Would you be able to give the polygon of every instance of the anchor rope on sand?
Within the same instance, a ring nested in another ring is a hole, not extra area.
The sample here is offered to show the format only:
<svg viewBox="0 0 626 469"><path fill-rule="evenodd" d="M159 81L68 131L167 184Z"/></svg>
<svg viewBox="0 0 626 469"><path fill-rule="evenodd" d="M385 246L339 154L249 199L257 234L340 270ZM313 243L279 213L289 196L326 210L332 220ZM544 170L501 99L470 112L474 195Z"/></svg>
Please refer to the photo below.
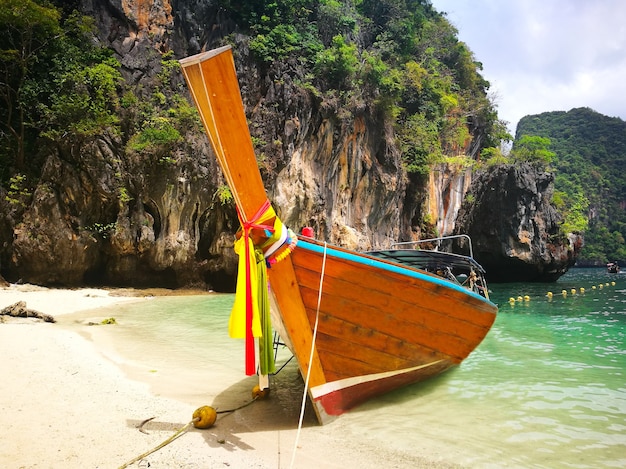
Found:
<svg viewBox="0 0 626 469"><path fill-rule="evenodd" d="M192 416L192 420L179 429L172 435L162 442L153 448L143 453L120 466L119 469L124 469L145 458L151 454L161 449L181 436L190 429L191 426L198 429L206 429L211 427L215 423L218 414L231 413L244 408L256 401L257 399L265 397L266 393L264 393L255 386L253 390L253 399L245 403L238 407L231 409L218 411L210 406L203 406L195 410ZM152 417L143 421L138 426L139 431L146 433L141 427L156 417Z"/></svg>

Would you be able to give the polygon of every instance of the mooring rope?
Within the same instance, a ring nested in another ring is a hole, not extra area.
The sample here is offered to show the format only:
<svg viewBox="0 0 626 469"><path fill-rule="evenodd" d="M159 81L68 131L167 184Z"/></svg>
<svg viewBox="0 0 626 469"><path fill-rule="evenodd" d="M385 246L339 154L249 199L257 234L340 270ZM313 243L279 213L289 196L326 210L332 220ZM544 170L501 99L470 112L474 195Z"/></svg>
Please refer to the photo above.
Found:
<svg viewBox="0 0 626 469"><path fill-rule="evenodd" d="M143 453L126 463L119 467L119 469L124 469L128 467L136 462L140 461L149 455L155 452L164 447L173 441L180 436L185 432L196 422L201 419L197 416L184 426L178 430L171 436L161 443L152 449Z"/></svg>
<svg viewBox="0 0 626 469"><path fill-rule="evenodd" d="M194 418L157 446L145 452L122 465L118 469L124 469L141 460L153 453L161 449L176 439L189 430L192 425L195 425L201 421L203 417L195 415L204 408L209 406L205 406L198 409L194 412ZM261 397L260 395L255 395L253 399L235 408L219 411L214 411L214 415L234 412L248 406ZM143 421L137 428L143 433L147 433L142 429L143 425L155 418L153 417ZM209 425L211 427L214 418ZM208 428L203 426L197 428Z"/></svg>
<svg viewBox="0 0 626 469"><path fill-rule="evenodd" d="M303 395L297 432L291 459L290 468L294 468L295 457L297 448L299 441L304 415L309 382L311 371L311 366L313 359L315 347L316 337L318 329L319 319L319 314L323 288L323 283L325 271L327 248L327 244L325 241L324 246L322 266L318 291L318 296L315 321L311 343L311 347Z"/></svg>

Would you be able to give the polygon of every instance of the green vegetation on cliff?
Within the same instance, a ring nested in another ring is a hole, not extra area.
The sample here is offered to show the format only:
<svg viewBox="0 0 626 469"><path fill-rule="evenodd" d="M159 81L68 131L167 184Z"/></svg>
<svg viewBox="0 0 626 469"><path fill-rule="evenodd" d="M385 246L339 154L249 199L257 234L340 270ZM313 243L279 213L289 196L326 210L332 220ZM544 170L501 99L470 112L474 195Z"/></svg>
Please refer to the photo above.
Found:
<svg viewBox="0 0 626 469"><path fill-rule="evenodd" d="M368 108L377 112L394 125L408 173L427 174L430 165L439 161L446 155L467 154L473 137L480 144L474 148L474 158L482 147L497 147L506 133L487 94L490 85L480 74L482 67L465 44L458 40L456 30L441 13L435 11L429 0L360 0L353 2L334 0L276 0L269 2L224 0L219 4L231 15L236 24L251 36L250 51L268 69L276 61L296 63L307 70L305 86L349 113L356 109Z"/></svg>
<svg viewBox="0 0 626 469"><path fill-rule="evenodd" d="M182 141L181 131L200 127L197 113L183 95L174 91L169 77L178 73L178 63L169 52L162 55L160 72L155 76L150 90L141 89L123 79L119 62L113 56L113 51L98 45L94 19L69 8L69 2L55 1L67 9L58 8L46 0L0 0L0 127L0 182L9 182L8 199L14 206L22 205L30 193L29 187L34 186L45 157L55 150L62 154L79 156L85 146L101 138L124 142L128 153L151 159L160 164L171 162L172 149ZM127 189L120 187L121 194Z"/></svg>
<svg viewBox="0 0 626 469"><path fill-rule="evenodd" d="M351 3L334 0L275 0L271 2L221 0L215 6L236 24L236 30L249 34L249 47L260 68L270 73L276 60L297 66L304 87L325 101L340 119L364 110L378 117L382 125L393 124L407 173L427 174L431 166L447 156L467 155L476 159L481 148L497 147L506 133L487 94L489 83L479 74L482 67L465 44L458 40L456 29L426 0L359 0ZM172 150L183 140L180 132L194 124L193 112L169 82L178 65L170 53L165 53L149 90L124 81L118 61L113 58L112 51L97 45L93 18L85 17L73 9L79 2L36 0L0 0L0 100L0 180L19 186L14 194L28 194L29 183L34 185L42 158L55 146L63 153L78 155L83 146L103 136L121 141L130 155L135 154L163 163L170 163ZM17 181L15 174L26 176Z"/></svg>
<svg viewBox="0 0 626 469"><path fill-rule="evenodd" d="M454 27L425 0L363 0L352 3L333 0L277 0L269 2L223 0L220 7L251 35L250 48L259 61L268 67L275 61L295 60L308 69L309 87L337 100L346 109L359 107L360 103L374 102L381 113L394 121L408 172L426 172L429 165L445 154L463 153L473 136L484 142L483 147L497 146L503 128L487 95L489 85L480 74L481 65L464 43L458 41ZM0 67L2 71L2 94L0 164L4 181L9 175L7 169L24 170L26 154L33 154L42 136L53 142L69 137L82 138L116 128L119 122L122 79L116 62L107 50L94 46L90 36L93 21L72 11L64 11L43 0L0 0ZM130 149L144 149L164 138L176 142L175 130L156 113L138 125L140 134L133 137Z"/></svg>
<svg viewBox="0 0 626 469"><path fill-rule="evenodd" d="M626 122L618 118L607 117L587 108L578 108L565 112L550 112L524 117L518 124L515 144L531 138L548 139L550 149L554 154L551 165L556 175L554 203L565 215L565 230L584 232L585 245L578 260L583 264L604 263L609 261L626 259L626 131Z"/></svg>

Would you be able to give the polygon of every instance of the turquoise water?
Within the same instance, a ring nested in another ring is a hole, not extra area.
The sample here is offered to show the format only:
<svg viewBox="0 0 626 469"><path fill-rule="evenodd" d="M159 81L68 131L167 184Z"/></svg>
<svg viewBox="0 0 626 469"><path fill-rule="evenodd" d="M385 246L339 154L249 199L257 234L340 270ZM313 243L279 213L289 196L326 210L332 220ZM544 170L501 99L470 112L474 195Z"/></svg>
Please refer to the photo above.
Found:
<svg viewBox="0 0 626 469"><path fill-rule="evenodd" d="M404 388L371 401L346 414L331 424L330 431L371 444L413 454L435 455L468 467L609 468L626 467L626 274L610 275L603 269L573 269L554 284L495 284L491 286L492 300L501 306L493 328L478 349L459 367L428 382ZM136 372L165 377L170 386L158 390L191 400L212 396L224 399L223 390L248 392L251 382L244 376L243 343L227 337L227 322L233 295L194 297L163 297L137 304L122 305L102 314L115 316L119 323L114 329L114 352L129 359ZM288 389L280 396L279 417L296 428L302 386L294 366L288 366L275 381ZM509 297L528 296L528 301L509 302ZM181 384L178 389L171 389L172 382ZM545 296L550 289L554 293L551 299ZM202 375L210 372L210 383Z"/></svg>
<svg viewBox="0 0 626 469"><path fill-rule="evenodd" d="M364 407L383 420L389 412L399 421L403 412L410 414L402 428L393 430L405 435L413 432L413 436L395 444L402 449L419 446L423 437L442 443L443 451L457 455L457 461L472 467L564 467L575 468L626 467L626 275L609 275L602 269L573 269L554 284L495 284L491 286L492 298L501 307L497 319L490 333L479 347L459 368L424 385L403 389L384 399L390 403L402 401L402 409L376 410L376 404L369 403ZM391 434L382 422L376 430L392 441ZM509 297L527 296L531 299L509 305ZM553 293L552 301L545 296L551 289ZM567 290L567 297L560 294L563 289Z"/></svg>

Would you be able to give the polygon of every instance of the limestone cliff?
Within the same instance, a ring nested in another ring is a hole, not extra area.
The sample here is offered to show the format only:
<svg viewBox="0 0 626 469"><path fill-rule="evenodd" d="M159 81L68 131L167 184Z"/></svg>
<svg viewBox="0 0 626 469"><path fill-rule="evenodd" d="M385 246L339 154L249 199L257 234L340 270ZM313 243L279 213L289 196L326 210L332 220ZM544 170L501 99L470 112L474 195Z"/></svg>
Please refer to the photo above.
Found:
<svg viewBox="0 0 626 469"><path fill-rule="evenodd" d="M68 286L92 283L121 285L178 287L195 285L222 290L233 290L237 259L231 247L238 224L232 203L221 204L215 193L224 182L203 131L190 129L183 142L157 161L131 153L118 135L107 135L86 146L61 146L43 158L45 163L31 199L24 208L3 206L5 234L3 272L9 280ZM312 225L318 237L352 248L374 248L400 236L400 215L405 189L403 172L391 129L365 108L339 118L334 103L314 97L293 82L305 72L287 62L262 73L248 56L247 38L238 35L234 46L243 98L268 195L285 223L296 230ZM155 76L162 70L161 53L172 49L179 58L222 44L223 38L233 27L213 2L178 2L174 8L168 1L113 0L100 2L84 0L82 12L96 18L101 42L115 51L126 79L140 91L155 87ZM172 78L172 87L182 87L182 75Z"/></svg>
<svg viewBox="0 0 626 469"><path fill-rule="evenodd" d="M479 172L473 181L467 198L460 211L457 223L457 233L466 233L472 238L474 255L487 271L488 279L499 282L532 281L555 281L574 264L578 252L582 246L582 241L578 236L565 237L559 234L560 216L550 202L553 190L553 175L527 162L521 165L501 165Z"/></svg>
<svg viewBox="0 0 626 469"><path fill-rule="evenodd" d="M340 108L331 96L320 96L301 86L306 71L296 62L278 63L270 69L261 69L249 55L247 37L236 34L236 26L214 0L81 0L82 12L96 19L99 42L115 51L125 78L141 98L148 99L162 70L162 55L171 51L176 59L224 44L226 35L233 44L242 95L267 193L282 220L295 231L311 225L320 239L355 249L373 249L434 233L447 234L459 228L478 235L477 259L496 272L510 259L526 274L562 272L571 259L569 250L550 239L556 232L556 215L543 203L537 202L551 186L547 175L533 186L535 174L511 169L513 176L479 180L472 191L479 203L460 212L461 224L456 219L473 173L439 164L428 178L407 177L392 126L369 103L357 102L350 109ZM182 140L156 159L128 151L128 140L117 134L103 135L83 146L66 142L38 157L44 162L33 192L21 205L5 203L6 190L0 188L1 274L9 280L52 285L76 286L88 283L136 286L198 286L232 292L237 261L231 245L238 223L233 204L219 197L224 181L203 132L190 126ZM174 73L170 78L171 90L184 90L182 75ZM477 155L476 141L468 141L466 151ZM528 193L515 189L522 178ZM506 193L507 197L494 196L495 186Z"/></svg>

